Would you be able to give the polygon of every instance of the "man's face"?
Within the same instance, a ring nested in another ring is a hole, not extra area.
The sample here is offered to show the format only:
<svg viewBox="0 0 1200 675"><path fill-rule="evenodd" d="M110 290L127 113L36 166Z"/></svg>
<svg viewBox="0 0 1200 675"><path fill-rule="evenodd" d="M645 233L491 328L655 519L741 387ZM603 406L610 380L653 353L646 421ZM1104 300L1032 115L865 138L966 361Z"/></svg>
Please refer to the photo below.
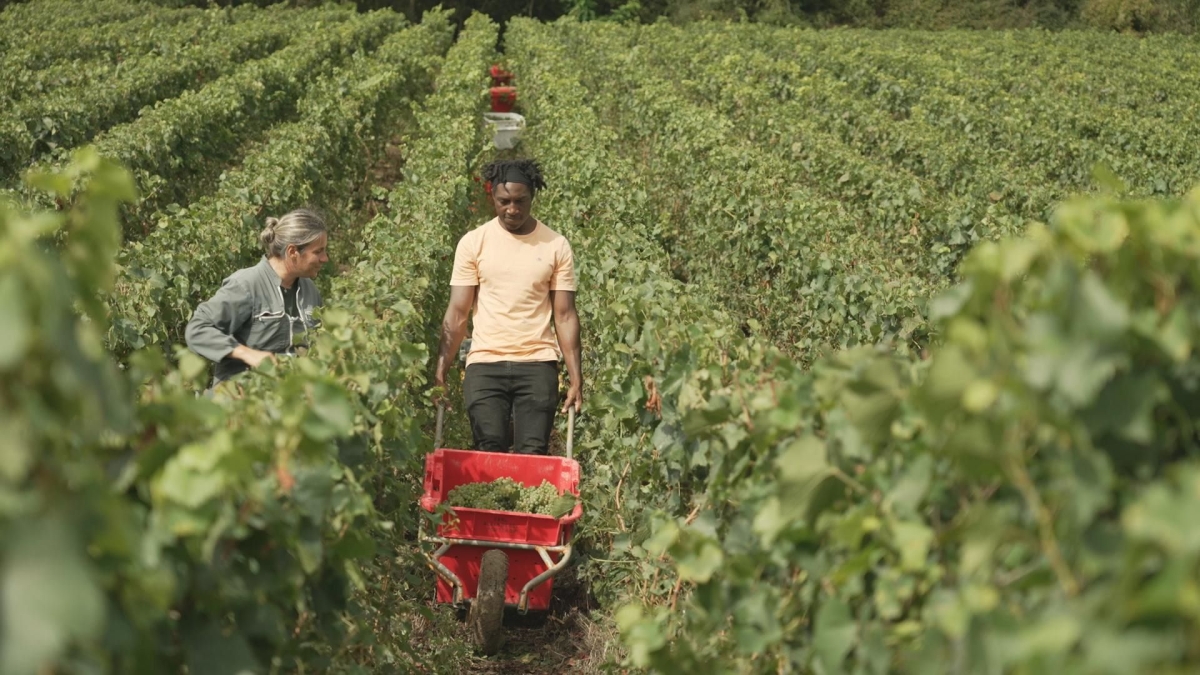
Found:
<svg viewBox="0 0 1200 675"><path fill-rule="evenodd" d="M323 265L328 261L327 243L328 238L326 234L323 234L307 245L301 250L297 251L293 249L294 255L289 256L289 264L291 268L299 277L314 279Z"/></svg>
<svg viewBox="0 0 1200 675"><path fill-rule="evenodd" d="M517 231L524 227L530 216L532 200L532 194L528 186L522 183L501 183L493 187L492 198L494 209L501 224L509 231Z"/></svg>

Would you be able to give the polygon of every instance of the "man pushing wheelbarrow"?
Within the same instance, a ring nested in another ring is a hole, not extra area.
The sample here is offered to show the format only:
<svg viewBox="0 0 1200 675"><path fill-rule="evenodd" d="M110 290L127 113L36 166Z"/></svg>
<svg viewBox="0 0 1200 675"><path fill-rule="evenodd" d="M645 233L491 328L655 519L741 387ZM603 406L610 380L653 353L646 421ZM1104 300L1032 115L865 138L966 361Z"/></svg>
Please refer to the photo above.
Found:
<svg viewBox="0 0 1200 675"><path fill-rule="evenodd" d="M435 452L427 457L422 508L431 512L446 504L453 489L472 484L501 482L515 490L551 490L570 503L564 513L550 512L532 513L530 508L453 508L432 535L425 535L423 518L421 540L438 548L425 554L437 576L437 601L471 605L468 622L478 646L488 655L498 650L504 606L513 606L523 613L529 609L548 609L552 577L565 567L571 555L570 533L581 512L578 497L579 467L572 457L574 417L582 405L580 324L575 305L576 280L570 242L530 214L536 192L546 184L534 160L499 160L485 167L483 175L496 217L464 235L457 245L451 280L451 294L443 323L434 384L444 392L447 373L466 334L468 319L474 308L472 337L462 387L474 443L473 450L441 449L444 400L440 400ZM566 458L549 456L549 440L559 406L559 360L565 361L569 386L561 411L569 413Z"/></svg>
<svg viewBox="0 0 1200 675"><path fill-rule="evenodd" d="M442 329L434 384L444 389L446 376L466 333L468 317L474 306L472 338L462 386L476 451L546 454L559 402L559 349L566 367L570 385L561 411L582 409L580 321L575 306L576 283L572 249L567 239L532 216L531 209L536 192L545 185L541 172L534 160L496 160L482 171L496 217L464 235L456 247L451 282L451 294Z"/></svg>

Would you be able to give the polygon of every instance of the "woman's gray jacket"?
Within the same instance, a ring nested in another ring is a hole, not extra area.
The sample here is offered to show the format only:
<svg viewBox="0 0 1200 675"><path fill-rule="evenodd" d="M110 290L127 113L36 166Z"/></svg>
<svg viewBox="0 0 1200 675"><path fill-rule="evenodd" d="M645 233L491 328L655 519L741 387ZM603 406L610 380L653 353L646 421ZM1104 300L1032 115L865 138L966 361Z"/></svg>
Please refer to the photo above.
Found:
<svg viewBox="0 0 1200 675"><path fill-rule="evenodd" d="M214 363L214 384L246 370L247 364L228 355L240 344L254 349L281 354L292 354L300 336L317 325L312 316L312 309L322 305L321 295L311 279L299 278L296 302L299 318L290 320L285 314L281 279L264 256L257 265L239 270L228 276L214 296L198 306L185 331L185 340L190 350Z"/></svg>

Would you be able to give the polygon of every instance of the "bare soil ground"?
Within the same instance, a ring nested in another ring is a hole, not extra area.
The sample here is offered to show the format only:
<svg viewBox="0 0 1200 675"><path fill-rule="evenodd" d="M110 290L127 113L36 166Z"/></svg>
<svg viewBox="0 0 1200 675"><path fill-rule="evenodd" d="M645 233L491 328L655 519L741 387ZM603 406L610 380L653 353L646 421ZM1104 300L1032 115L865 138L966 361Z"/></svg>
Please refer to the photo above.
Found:
<svg viewBox="0 0 1200 675"><path fill-rule="evenodd" d="M545 675L569 673L583 675L616 672L605 665L616 653L617 636L615 629L596 605L584 585L574 574L572 568L568 568L563 575L555 579L550 610L542 615L529 614L523 617L511 610L505 617L505 643L494 657L473 657L470 673L483 674Z"/></svg>

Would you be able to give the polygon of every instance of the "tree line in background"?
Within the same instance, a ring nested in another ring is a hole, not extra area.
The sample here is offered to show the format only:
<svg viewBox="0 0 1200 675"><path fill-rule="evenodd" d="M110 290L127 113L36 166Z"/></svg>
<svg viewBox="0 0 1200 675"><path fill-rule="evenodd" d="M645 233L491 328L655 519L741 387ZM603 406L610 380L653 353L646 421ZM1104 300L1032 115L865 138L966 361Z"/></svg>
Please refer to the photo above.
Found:
<svg viewBox="0 0 1200 675"><path fill-rule="evenodd" d="M919 29L995 29L1028 28L1062 29L1091 28L1138 33L1174 31L1192 33L1200 23L1200 0L443 0L343 0L363 11L386 8L402 12L410 19L418 19L422 12L438 4L453 10L460 22L475 9L502 23L515 15L550 21L566 15L583 19L651 22L662 19L681 22L697 20L735 20L818 27L914 28ZM280 0L157 0L162 4L177 6L275 4ZM282 0L297 7L325 4L330 0Z"/></svg>

